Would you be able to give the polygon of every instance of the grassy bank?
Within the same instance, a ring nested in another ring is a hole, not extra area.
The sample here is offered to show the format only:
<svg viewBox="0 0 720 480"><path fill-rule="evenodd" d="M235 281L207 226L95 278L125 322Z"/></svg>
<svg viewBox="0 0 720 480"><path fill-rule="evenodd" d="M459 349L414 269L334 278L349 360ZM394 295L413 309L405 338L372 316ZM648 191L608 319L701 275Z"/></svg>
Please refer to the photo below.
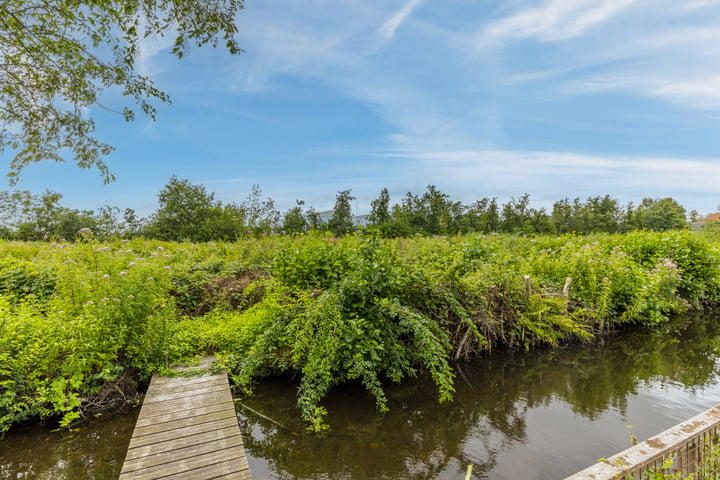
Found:
<svg viewBox="0 0 720 480"><path fill-rule="evenodd" d="M314 430L324 429L323 397L339 382L360 381L374 397L379 409L387 408L382 382L398 381L425 371L436 382L440 402L453 398L453 361L500 347L525 348L591 339L626 324L658 324L674 313L717 303L720 282L720 255L715 241L690 232L654 233L638 232L622 235L539 237L496 236L382 240L370 237L331 238L327 236L271 237L230 244L177 244L143 240L99 244L89 240L75 244L0 242L0 431L29 418L60 418L61 426L127 396L154 373L179 360L214 351L221 354L236 383L245 390L267 375L295 375L299 381L299 412ZM562 293L569 276L569 296Z"/></svg>

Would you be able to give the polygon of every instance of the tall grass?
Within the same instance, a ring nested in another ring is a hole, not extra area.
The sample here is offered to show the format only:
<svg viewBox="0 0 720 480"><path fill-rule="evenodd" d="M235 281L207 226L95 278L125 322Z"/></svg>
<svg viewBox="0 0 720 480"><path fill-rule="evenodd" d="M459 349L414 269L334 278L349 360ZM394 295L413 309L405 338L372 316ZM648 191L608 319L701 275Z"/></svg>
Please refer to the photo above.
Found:
<svg viewBox="0 0 720 480"><path fill-rule="evenodd" d="M453 398L453 361L497 348L525 348L589 340L626 325L664 323L673 313L717 303L720 282L719 241L687 232L656 233L639 232L623 235L525 237L496 235L388 240L359 236L338 239L322 235L252 239L236 243L176 244L138 239L127 242L61 244L0 242L0 431L29 418L59 418L61 426L128 395L154 374L179 360L218 351L240 389L251 390L254 383L269 375L292 375L298 378L300 413L314 431L325 429L323 399L335 384L360 381L374 397L379 410L387 408L382 382L402 380L425 371L436 383L440 402ZM570 276L569 296L562 292Z"/></svg>

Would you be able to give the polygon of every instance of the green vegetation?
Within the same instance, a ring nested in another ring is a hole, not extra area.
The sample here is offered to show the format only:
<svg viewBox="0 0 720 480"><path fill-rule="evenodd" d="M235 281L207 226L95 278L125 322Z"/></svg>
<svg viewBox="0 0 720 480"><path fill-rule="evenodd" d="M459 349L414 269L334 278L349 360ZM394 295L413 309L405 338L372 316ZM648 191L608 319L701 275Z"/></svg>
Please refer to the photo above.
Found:
<svg viewBox="0 0 720 480"><path fill-rule="evenodd" d="M643 472L641 478L643 480L710 480L717 479L720 472L720 444L717 437L711 440L705 442L697 464L695 465L694 472L688 475L683 475L682 471L675 471L673 458L666 459L661 467L653 468Z"/></svg>
<svg viewBox="0 0 720 480"><path fill-rule="evenodd" d="M191 46L222 43L232 55L241 52L234 38L236 13L243 8L243 0L228 0L209 2L202 0L186 0L170 2L147 0L140 2L126 0L110 2L97 0L74 1L48 0L2 0L0 7L0 154L7 149L14 154L10 169L11 182L15 184L22 169L29 164L45 160L63 161L63 155L71 152L80 168L97 168L106 182L114 179L103 159L114 148L96 138L94 120L87 115L88 107L96 104L107 110L115 109L127 122L135 119L135 111L128 107L103 106L99 99L105 89L114 90L131 99L143 113L154 119L156 112L153 102L169 102L169 96L154 86L151 79L137 70L145 40L166 36L175 36L171 54L181 59Z"/></svg>
<svg viewBox="0 0 720 480"><path fill-rule="evenodd" d="M685 209L672 198L654 199L646 198L636 207L631 203L623 207L609 196L588 198L584 203L578 198L571 202L567 198L554 203L551 213L531 207L529 194L499 205L496 199L484 198L467 205L455 201L431 184L421 196L409 192L397 203L392 205L389 191L384 187L377 199L371 201L369 216L353 216L351 190L338 191L333 211L319 212L312 207L306 209L304 200L296 200L296 205L283 212L277 211L274 200L264 197L259 185L253 185L251 192L241 204L220 202L204 187L173 176L158 194L158 209L146 218L141 218L131 209L122 209L107 205L95 210L77 210L61 206L61 193L47 191L36 196L27 191L0 192L0 238L14 240L51 240L77 241L80 228L90 228L100 240L128 239L139 236L166 241L228 241L274 234L298 234L310 232L330 232L337 236L367 231L384 238L399 238L411 236L443 236L473 233L544 234L569 234L620 233L638 230L661 231L689 228ZM697 219L697 212L691 212L690 219Z"/></svg>
<svg viewBox="0 0 720 480"><path fill-rule="evenodd" d="M523 348L588 340L626 325L658 325L675 313L716 303L720 289L720 256L714 236L685 231L582 236L462 236L387 240L371 234L338 238L317 233L291 237L269 236L232 243L170 243L140 239L97 243L86 229L76 244L0 242L0 426L3 430L27 418L60 418L61 426L127 395L157 372L180 360L218 351L237 385L247 391L265 376L288 375L298 379L300 415L314 431L325 429L323 399L335 385L357 380L372 394L380 411L388 407L383 385L423 373L434 381L441 402L453 399L454 360L499 348ZM562 292L570 276L569 296Z"/></svg>

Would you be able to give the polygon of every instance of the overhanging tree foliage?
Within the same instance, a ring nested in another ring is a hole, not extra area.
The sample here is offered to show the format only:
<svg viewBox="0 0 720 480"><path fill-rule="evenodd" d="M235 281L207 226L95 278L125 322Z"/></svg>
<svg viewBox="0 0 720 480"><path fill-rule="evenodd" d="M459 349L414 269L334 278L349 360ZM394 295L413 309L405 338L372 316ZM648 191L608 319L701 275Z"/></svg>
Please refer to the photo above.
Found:
<svg viewBox="0 0 720 480"><path fill-rule="evenodd" d="M155 0L121 0L112 2L101 0L0 0L0 154L9 149L14 152L9 174L11 183L16 183L20 172L26 165L44 160L64 161L64 151L71 152L77 165L83 168L97 167L106 183L114 179L103 159L114 148L94 136L95 121L87 115L87 107L99 104L99 96L107 88L115 87L132 100L141 111L153 119L156 111L152 101L169 102L168 95L155 87L151 79L136 72L136 63L142 52L142 43L150 38L168 35L175 37L171 53L181 59L189 45L217 45L221 40L232 55L241 52L234 38L236 30L235 15L243 6L243 0L175 0L167 2ZM125 105L121 112L126 122L135 119L135 110Z"/></svg>

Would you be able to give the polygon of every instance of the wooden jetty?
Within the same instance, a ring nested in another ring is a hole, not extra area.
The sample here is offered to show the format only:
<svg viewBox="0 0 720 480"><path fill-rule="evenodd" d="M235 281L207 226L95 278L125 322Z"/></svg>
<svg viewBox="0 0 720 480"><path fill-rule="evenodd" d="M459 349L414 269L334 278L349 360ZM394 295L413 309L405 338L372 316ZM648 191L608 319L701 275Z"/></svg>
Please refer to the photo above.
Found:
<svg viewBox="0 0 720 480"><path fill-rule="evenodd" d="M153 376L141 408L120 475L119 480L174 480L181 479L204 480L251 480L251 477L226 373L215 375L208 374L206 368L213 359L209 358L202 362L197 375L174 377Z"/></svg>

